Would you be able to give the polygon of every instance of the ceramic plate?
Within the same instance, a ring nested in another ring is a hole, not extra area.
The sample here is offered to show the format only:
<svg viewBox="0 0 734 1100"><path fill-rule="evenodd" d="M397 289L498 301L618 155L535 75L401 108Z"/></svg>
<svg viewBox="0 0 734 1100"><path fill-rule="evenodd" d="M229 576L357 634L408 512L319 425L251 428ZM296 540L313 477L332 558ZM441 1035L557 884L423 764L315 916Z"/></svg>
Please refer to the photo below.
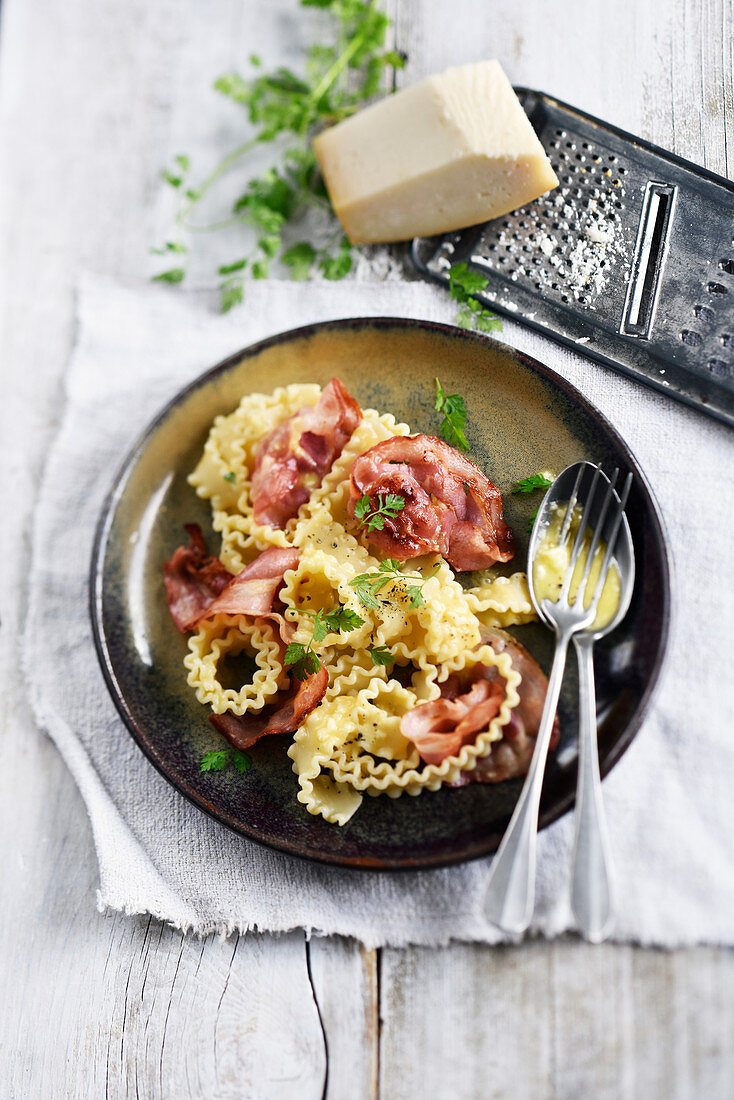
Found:
<svg viewBox="0 0 734 1100"><path fill-rule="evenodd" d="M185 538L184 522L200 522L215 553L208 509L185 481L198 459L214 416L234 410L244 392L270 392L278 385L309 381L323 385L336 374L363 406L391 412L417 432L436 433L439 419L433 408L435 375L449 391L464 394L469 412L468 435L472 457L504 493L506 519L515 532L518 553L506 571L526 568L529 518L541 496L510 496L512 482L544 468L557 471L582 458L636 473L628 510L637 559L637 576L630 612L618 629L596 646L600 756L603 775L615 764L637 731L661 666L669 619L669 576L661 523L644 476L624 442L611 426L573 387L540 363L492 340L440 324L382 318L329 322L285 333L246 349L210 370L176 397L144 433L118 475L101 515L92 565L92 617L100 661L112 696L131 734L155 766L190 801L228 827L256 841L298 856L354 867L396 869L433 867L478 857L496 850L519 793L521 780L425 793L415 798L366 797L351 821L341 828L310 815L296 799L297 781L286 753L289 736L266 737L252 748L253 767L244 777L232 771L202 774L198 765L204 751L225 746L187 684L182 662L187 645L170 620L162 580L162 564ZM571 655L560 704L562 740L547 769L541 808L542 827L572 807L576 775L576 669ZM512 631L548 670L553 640L546 629L532 623Z"/></svg>

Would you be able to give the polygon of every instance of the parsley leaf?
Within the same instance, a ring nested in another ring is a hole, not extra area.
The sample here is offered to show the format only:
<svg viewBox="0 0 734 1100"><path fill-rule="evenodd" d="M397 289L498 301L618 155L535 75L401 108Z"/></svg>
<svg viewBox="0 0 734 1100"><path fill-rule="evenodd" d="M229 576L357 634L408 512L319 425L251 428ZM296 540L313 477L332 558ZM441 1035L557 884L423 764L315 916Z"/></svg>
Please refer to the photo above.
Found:
<svg viewBox="0 0 734 1100"><path fill-rule="evenodd" d="M291 667L298 680L304 681L319 671L322 666L318 656L312 651L310 641L308 646L298 643L290 643L286 651L284 662L286 667Z"/></svg>
<svg viewBox="0 0 734 1100"><path fill-rule="evenodd" d="M308 644L293 642L289 644L285 653L284 664L291 667L295 676L302 681L319 671L321 667L321 661L313 649L314 643L319 644L324 640L330 631L348 633L364 624L364 620L355 612L339 604L331 613L322 608L315 612L304 609L299 609L302 614L313 616L313 632Z"/></svg>
<svg viewBox="0 0 734 1100"><path fill-rule="evenodd" d="M315 248L307 240L296 244L284 252L281 257L282 262L290 268L292 280L302 281L308 278L317 255Z"/></svg>
<svg viewBox="0 0 734 1100"><path fill-rule="evenodd" d="M200 766L201 772L222 772L230 761L241 775L250 770L252 763L251 757L246 753L240 750L215 750L204 753L201 759Z"/></svg>
<svg viewBox="0 0 734 1100"><path fill-rule="evenodd" d="M469 451L469 445L464 432L467 414L465 401L460 394L447 395L436 377L436 392L435 410L444 414L444 418L439 429L443 439L452 446L464 451Z"/></svg>
<svg viewBox="0 0 734 1100"><path fill-rule="evenodd" d="M229 280L220 286L220 309L222 313L226 313L235 306L242 302L244 294L244 288L242 279L236 279L234 280Z"/></svg>
<svg viewBox="0 0 734 1100"><path fill-rule="evenodd" d="M542 474L535 474L518 481L514 484L511 490L512 494L529 493L538 489L547 489L551 487L553 481Z"/></svg>
<svg viewBox="0 0 734 1100"><path fill-rule="evenodd" d="M379 493L376 496L376 505L371 499L369 494L364 494L355 505L355 516L359 521L360 526L366 526L367 531L383 529L387 518L394 518L405 506L405 500L402 496L392 493L383 494Z"/></svg>
<svg viewBox="0 0 734 1100"><path fill-rule="evenodd" d="M409 608L413 609L423 604L422 586L438 573L440 564L425 578L420 572L405 573L400 570L400 562L394 559L386 559L379 564L377 573L368 573L357 576L349 584L355 588L357 597L362 605L373 610L379 609L380 605L377 596L389 583L410 580L416 583L405 586L404 592L409 601Z"/></svg>
<svg viewBox="0 0 734 1100"><path fill-rule="evenodd" d="M173 284L177 284L182 282L185 276L185 269L178 267L162 272L152 277L152 281L159 281Z"/></svg>
<svg viewBox="0 0 734 1100"><path fill-rule="evenodd" d="M539 510L539 505L533 512L530 518L529 517L527 528L528 532L532 532L533 527Z"/></svg>
<svg viewBox="0 0 734 1100"><path fill-rule="evenodd" d="M234 471L229 471L223 475L224 480L232 484L236 483L236 475Z"/></svg>
<svg viewBox="0 0 734 1100"><path fill-rule="evenodd" d="M217 750L204 753L201 759L200 768L201 772L215 772L222 771L225 767L227 763L229 755L228 750Z"/></svg>
<svg viewBox="0 0 734 1100"><path fill-rule="evenodd" d="M325 621L323 608L316 613L314 620L312 641L318 643L322 642L329 632L329 624Z"/></svg>
<svg viewBox="0 0 734 1100"><path fill-rule="evenodd" d="M218 268L218 274L224 276L243 270L247 263L247 259L244 258L229 264L223 265Z"/></svg>
<svg viewBox="0 0 734 1100"><path fill-rule="evenodd" d="M325 616L325 620L332 630L347 633L351 632L364 624L365 620L352 610L340 605L339 608Z"/></svg>
<svg viewBox="0 0 734 1100"><path fill-rule="evenodd" d="M473 296L485 291L489 284L489 279L472 269L465 263L451 265L449 272L449 291L451 299L458 303L459 307L455 322L461 327L469 329L474 328L484 332L501 331L502 327L501 319L485 307Z"/></svg>
<svg viewBox="0 0 734 1100"><path fill-rule="evenodd" d="M243 774L250 770L252 766L252 759L246 752L236 749L232 751L232 762L236 770L241 774Z"/></svg>
<svg viewBox="0 0 734 1100"><path fill-rule="evenodd" d="M364 620L355 612L340 604L334 611L326 612L323 608L316 612L303 608L299 609L301 614L309 615L314 617L313 640L318 643L324 640L329 631L349 633L364 624Z"/></svg>
<svg viewBox="0 0 734 1100"><path fill-rule="evenodd" d="M327 280L336 281L343 279L350 271L353 265L352 248L347 238L343 236L337 256L323 256L319 263L320 270Z"/></svg>
<svg viewBox="0 0 734 1100"><path fill-rule="evenodd" d="M379 646L368 649L371 657L373 665L380 665L385 666L395 663L395 658L387 646Z"/></svg>
<svg viewBox="0 0 734 1100"><path fill-rule="evenodd" d="M152 254L159 255L164 255L170 252L177 253L187 253L187 246L181 242L173 241L166 241L163 247L159 248L153 248L150 250Z"/></svg>

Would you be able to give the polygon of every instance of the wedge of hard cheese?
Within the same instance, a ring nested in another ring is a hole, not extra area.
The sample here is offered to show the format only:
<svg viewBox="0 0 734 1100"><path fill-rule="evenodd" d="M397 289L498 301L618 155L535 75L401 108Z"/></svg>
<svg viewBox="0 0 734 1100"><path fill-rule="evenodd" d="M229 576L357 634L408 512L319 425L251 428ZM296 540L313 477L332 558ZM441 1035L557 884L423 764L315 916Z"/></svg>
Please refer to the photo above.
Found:
<svg viewBox="0 0 734 1100"><path fill-rule="evenodd" d="M451 68L388 97L323 132L313 142L333 207L352 243L387 242L432 235L476 224L512 211L557 186L559 182L528 119L498 61L492 60Z"/></svg>

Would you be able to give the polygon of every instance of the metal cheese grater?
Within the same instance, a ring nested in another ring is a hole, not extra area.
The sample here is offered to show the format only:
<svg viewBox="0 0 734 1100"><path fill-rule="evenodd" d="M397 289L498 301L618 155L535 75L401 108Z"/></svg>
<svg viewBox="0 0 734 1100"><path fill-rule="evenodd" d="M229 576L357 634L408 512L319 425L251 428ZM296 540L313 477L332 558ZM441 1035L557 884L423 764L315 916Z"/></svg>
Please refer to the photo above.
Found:
<svg viewBox="0 0 734 1100"><path fill-rule="evenodd" d="M490 308L523 322L570 347L734 425L734 183L541 93L522 88L515 89L559 177L560 187L519 210L481 225L438 237L412 241L412 260L421 273L446 284L451 263L466 262L490 279L488 288L478 297Z"/></svg>

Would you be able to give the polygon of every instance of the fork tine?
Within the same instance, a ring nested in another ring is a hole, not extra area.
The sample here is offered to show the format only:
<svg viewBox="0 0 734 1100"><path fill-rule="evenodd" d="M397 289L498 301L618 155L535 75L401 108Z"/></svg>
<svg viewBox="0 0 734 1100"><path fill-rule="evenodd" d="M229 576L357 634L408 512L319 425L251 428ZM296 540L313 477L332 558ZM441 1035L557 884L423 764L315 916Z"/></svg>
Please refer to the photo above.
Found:
<svg viewBox="0 0 734 1100"><path fill-rule="evenodd" d="M619 473L619 468L615 467L607 486L605 496L594 529L591 541L586 558L584 571L578 587L577 600L585 595L586 587L595 556L601 537L608 509L613 496L615 486Z"/></svg>
<svg viewBox="0 0 734 1100"><path fill-rule="evenodd" d="M591 508L600 474L600 468L595 466L591 485L588 492L572 550L570 559L559 598L559 602L567 598L576 564L578 560L586 529ZM570 501L567 510L567 516L572 510Z"/></svg>
<svg viewBox="0 0 734 1100"><path fill-rule="evenodd" d="M610 566L629 493L633 478L631 470L627 475L623 489L619 498L616 513L612 525L600 571L589 608L595 612L599 602Z"/></svg>
<svg viewBox="0 0 734 1100"><path fill-rule="evenodd" d="M583 475L585 471L585 467L581 465L578 471L566 511L557 544L561 547L565 545L578 495L578 492Z"/></svg>

